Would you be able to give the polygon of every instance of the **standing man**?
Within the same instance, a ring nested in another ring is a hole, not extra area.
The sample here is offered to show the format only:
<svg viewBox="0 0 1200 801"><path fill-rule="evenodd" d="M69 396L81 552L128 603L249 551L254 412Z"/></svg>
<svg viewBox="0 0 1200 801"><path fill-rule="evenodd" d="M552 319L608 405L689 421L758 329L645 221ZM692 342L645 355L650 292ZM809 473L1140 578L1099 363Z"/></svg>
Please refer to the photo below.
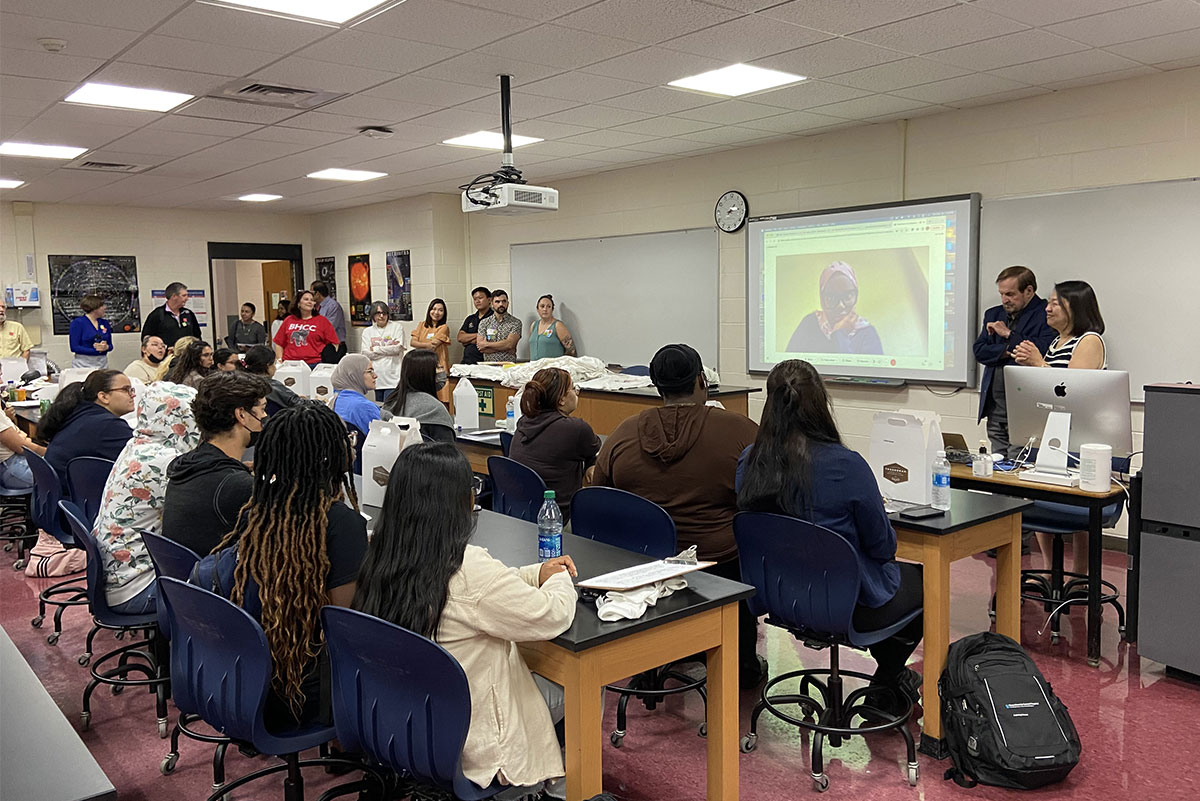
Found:
<svg viewBox="0 0 1200 801"><path fill-rule="evenodd" d="M147 316L142 328L143 337L158 336L168 348L172 348L179 338L186 335L202 340L202 332L195 314L185 306L189 297L187 286L180 282L171 282L165 289L165 305L153 309Z"/></svg>
<svg viewBox="0 0 1200 801"><path fill-rule="evenodd" d="M491 303L492 293L485 287L479 286L472 290L471 296L475 309L465 320L457 336L457 341L464 346L462 364L476 364L483 361L483 356L477 345L477 336L480 324L484 319L492 315Z"/></svg>
<svg viewBox="0 0 1200 801"><path fill-rule="evenodd" d="M7 310L6 301L0 296L0 358L17 358L28 359L34 344L22 323L7 320Z"/></svg>
<svg viewBox="0 0 1200 801"><path fill-rule="evenodd" d="M330 296L330 290L327 284L321 281L313 281L310 287L317 305L317 313L326 318L333 327L338 336L339 342L343 343L347 342L346 333L346 323L344 311L336 299Z"/></svg>
<svg viewBox="0 0 1200 801"><path fill-rule="evenodd" d="M513 316L508 314L509 301L505 290L500 289L493 291L491 301L492 315L481 321L476 339L478 348L485 362L510 362L516 360L516 348L522 333L522 323Z"/></svg>
<svg viewBox="0 0 1200 801"><path fill-rule="evenodd" d="M262 324L253 319L257 309L252 302L244 302L240 309L239 320L232 325L226 341L230 348L240 353L244 353L252 346L267 343L266 330Z"/></svg>
<svg viewBox="0 0 1200 801"><path fill-rule="evenodd" d="M1043 355L1056 335L1046 320L1046 301L1036 294L1037 285L1034 273L1025 266L1010 266L999 273L996 284L1002 303L985 311L983 328L974 344L974 354L977 361L985 366L980 388L979 420L987 416L987 430L993 451L1010 458L1024 443L1009 443L1003 368L1007 365L1014 365L1013 352L1021 341L1030 340Z"/></svg>

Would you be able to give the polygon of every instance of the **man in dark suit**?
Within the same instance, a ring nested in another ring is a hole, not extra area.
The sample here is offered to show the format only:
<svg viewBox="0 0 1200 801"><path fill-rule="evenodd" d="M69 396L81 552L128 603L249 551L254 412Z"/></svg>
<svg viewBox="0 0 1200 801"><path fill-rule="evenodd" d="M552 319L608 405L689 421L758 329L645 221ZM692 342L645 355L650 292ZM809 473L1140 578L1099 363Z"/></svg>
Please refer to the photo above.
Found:
<svg viewBox="0 0 1200 801"><path fill-rule="evenodd" d="M1002 304L986 310L982 329L974 344L974 354L977 361L985 366L980 388L979 420L987 416L987 430L993 451L1011 457L1024 443L1009 444L1003 368L1016 363L1011 355L1014 349L1022 340L1031 340L1043 355L1057 334L1046 321L1046 301L1036 294L1037 285L1034 273L1025 266L1012 266L1001 271L996 281Z"/></svg>

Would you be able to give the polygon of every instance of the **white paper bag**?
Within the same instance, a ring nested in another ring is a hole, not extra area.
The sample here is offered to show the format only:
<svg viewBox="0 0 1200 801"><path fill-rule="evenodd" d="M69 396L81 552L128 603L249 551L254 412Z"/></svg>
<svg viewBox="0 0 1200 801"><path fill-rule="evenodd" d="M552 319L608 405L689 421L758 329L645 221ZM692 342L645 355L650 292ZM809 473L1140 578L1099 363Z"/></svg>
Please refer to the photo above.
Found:
<svg viewBox="0 0 1200 801"><path fill-rule="evenodd" d="M6 358L0 359L0 372L2 372L4 382L12 382L15 384L21 384L21 376L30 369L27 360L19 358Z"/></svg>
<svg viewBox="0 0 1200 801"><path fill-rule="evenodd" d="M78 381L82 382L93 372L99 368L71 367L63 370L60 374L58 385L60 389L64 388L70 384ZM16 381L17 377L10 379Z"/></svg>
<svg viewBox="0 0 1200 801"><path fill-rule="evenodd" d="M372 420L361 452L362 460L362 489L360 502L365 505L381 507L393 465L400 452L405 441L406 431L393 421Z"/></svg>
<svg viewBox="0 0 1200 801"><path fill-rule="evenodd" d="M285 361L277 369L273 378L295 393L303 397L311 397L310 390L311 369L304 361Z"/></svg>
<svg viewBox="0 0 1200 801"><path fill-rule="evenodd" d="M881 493L887 498L919 504L929 504L932 500L932 467L937 451L943 449L939 415L935 412L910 410L899 412L878 412L874 417L868 462L877 480Z"/></svg>
<svg viewBox="0 0 1200 801"><path fill-rule="evenodd" d="M452 396L455 413L455 425L464 430L477 429L479 425L479 402L477 393L469 379L464 376L459 379Z"/></svg>
<svg viewBox="0 0 1200 801"><path fill-rule="evenodd" d="M333 364L318 364L312 368L309 377L309 395L312 399L325 402L329 402L334 393L331 382L332 374L337 365Z"/></svg>

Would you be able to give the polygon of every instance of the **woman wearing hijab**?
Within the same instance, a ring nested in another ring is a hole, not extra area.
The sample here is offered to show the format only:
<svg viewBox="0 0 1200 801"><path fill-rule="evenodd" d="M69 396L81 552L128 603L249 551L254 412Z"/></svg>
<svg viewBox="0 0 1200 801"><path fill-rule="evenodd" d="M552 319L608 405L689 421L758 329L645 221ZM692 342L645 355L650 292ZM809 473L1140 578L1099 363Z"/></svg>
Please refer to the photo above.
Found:
<svg viewBox="0 0 1200 801"><path fill-rule="evenodd" d="M835 261L822 271L819 281L821 309L813 311L802 319L788 344L787 351L793 353L883 354L882 344L874 326L858 315L855 309L858 298L858 281L852 268L843 261Z"/></svg>
<svg viewBox="0 0 1200 801"><path fill-rule="evenodd" d="M370 359L361 354L346 354L331 374L331 384L335 392L332 406L337 415L357 434L353 472L361 475L361 447L369 430L371 421L381 419L380 408L368 397L376 387L376 375Z"/></svg>

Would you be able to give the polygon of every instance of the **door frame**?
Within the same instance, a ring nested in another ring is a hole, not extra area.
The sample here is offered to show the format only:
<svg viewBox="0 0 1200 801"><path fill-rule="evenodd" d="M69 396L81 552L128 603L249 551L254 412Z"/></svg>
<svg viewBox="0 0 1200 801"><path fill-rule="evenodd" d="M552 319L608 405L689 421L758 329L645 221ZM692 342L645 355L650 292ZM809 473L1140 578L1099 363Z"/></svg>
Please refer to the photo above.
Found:
<svg viewBox="0 0 1200 801"><path fill-rule="evenodd" d="M273 261L290 261L292 266L292 298L304 287L303 270L303 253L302 246L298 244L222 242L207 242L210 299L210 318L215 327L215 311L212 305L211 291L214 284L213 259ZM271 310L263 310L265 314ZM216 327L213 331L215 337Z"/></svg>

